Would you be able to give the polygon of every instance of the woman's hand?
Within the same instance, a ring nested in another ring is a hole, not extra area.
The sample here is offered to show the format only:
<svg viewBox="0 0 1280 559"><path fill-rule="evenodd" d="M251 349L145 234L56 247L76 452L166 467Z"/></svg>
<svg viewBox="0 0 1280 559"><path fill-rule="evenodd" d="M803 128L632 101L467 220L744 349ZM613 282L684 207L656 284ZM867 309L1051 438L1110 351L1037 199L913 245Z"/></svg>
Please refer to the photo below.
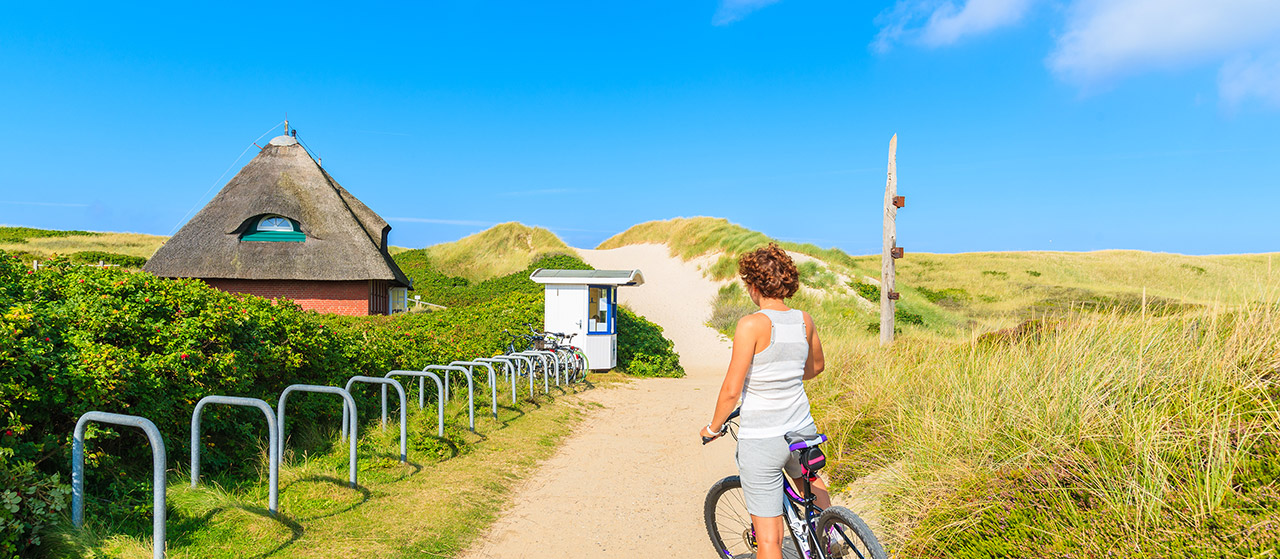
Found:
<svg viewBox="0 0 1280 559"><path fill-rule="evenodd" d="M710 430L710 426L708 425L703 427L700 431L700 436L702 440L704 445L722 436L723 432L715 432Z"/></svg>

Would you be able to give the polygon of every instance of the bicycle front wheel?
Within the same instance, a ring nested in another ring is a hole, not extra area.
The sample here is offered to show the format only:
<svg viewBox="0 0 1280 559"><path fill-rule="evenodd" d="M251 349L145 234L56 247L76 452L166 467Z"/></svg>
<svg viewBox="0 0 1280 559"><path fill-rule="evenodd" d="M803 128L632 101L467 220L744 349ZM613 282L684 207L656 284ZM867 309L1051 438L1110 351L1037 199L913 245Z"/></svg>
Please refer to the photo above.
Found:
<svg viewBox="0 0 1280 559"><path fill-rule="evenodd" d="M887 559L886 553L871 530L860 517L845 507L833 506L823 511L818 520L817 541L829 558Z"/></svg>
<svg viewBox="0 0 1280 559"><path fill-rule="evenodd" d="M715 483L707 495L704 507L704 515L708 534L719 557L743 559L755 557L756 549L755 535L750 515L747 510L739 476L729 476Z"/></svg>

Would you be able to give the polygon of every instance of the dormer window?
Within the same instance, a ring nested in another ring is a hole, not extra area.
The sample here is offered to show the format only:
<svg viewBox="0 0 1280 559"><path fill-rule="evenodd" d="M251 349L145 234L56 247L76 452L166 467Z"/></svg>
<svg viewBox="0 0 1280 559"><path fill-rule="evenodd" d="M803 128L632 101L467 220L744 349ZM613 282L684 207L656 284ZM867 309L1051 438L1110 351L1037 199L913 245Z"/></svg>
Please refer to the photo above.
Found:
<svg viewBox="0 0 1280 559"><path fill-rule="evenodd" d="M275 215L268 215L260 218L255 224L251 225L241 239L243 241L292 242L304 242L306 237L300 230L298 222L283 216Z"/></svg>
<svg viewBox="0 0 1280 559"><path fill-rule="evenodd" d="M256 230L259 231L295 231L293 224L286 218L278 216L269 216L261 219L258 224Z"/></svg>

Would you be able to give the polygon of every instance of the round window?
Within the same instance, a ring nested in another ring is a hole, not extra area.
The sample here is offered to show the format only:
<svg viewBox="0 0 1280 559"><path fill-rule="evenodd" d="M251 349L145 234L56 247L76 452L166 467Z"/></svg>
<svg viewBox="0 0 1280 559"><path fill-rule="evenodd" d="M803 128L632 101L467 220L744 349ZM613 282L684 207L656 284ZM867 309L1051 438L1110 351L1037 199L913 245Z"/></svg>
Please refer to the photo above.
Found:
<svg viewBox="0 0 1280 559"><path fill-rule="evenodd" d="M269 216L260 220L257 227L257 231L281 231L290 232L294 231L293 225L289 219L281 216Z"/></svg>

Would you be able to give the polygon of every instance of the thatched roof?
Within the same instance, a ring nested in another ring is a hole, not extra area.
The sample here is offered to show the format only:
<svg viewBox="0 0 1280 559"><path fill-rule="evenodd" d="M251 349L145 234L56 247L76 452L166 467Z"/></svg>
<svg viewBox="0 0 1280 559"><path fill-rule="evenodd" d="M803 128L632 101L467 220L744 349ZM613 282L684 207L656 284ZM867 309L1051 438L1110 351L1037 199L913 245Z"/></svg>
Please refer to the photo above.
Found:
<svg viewBox="0 0 1280 559"><path fill-rule="evenodd" d="M202 278L328 280L388 280L409 287L410 282L387 253L388 224L334 180L292 136L277 136L214 197L214 198L151 257L143 269L158 276ZM241 235L264 215L280 215L296 221L307 238L302 242L241 241Z"/></svg>

